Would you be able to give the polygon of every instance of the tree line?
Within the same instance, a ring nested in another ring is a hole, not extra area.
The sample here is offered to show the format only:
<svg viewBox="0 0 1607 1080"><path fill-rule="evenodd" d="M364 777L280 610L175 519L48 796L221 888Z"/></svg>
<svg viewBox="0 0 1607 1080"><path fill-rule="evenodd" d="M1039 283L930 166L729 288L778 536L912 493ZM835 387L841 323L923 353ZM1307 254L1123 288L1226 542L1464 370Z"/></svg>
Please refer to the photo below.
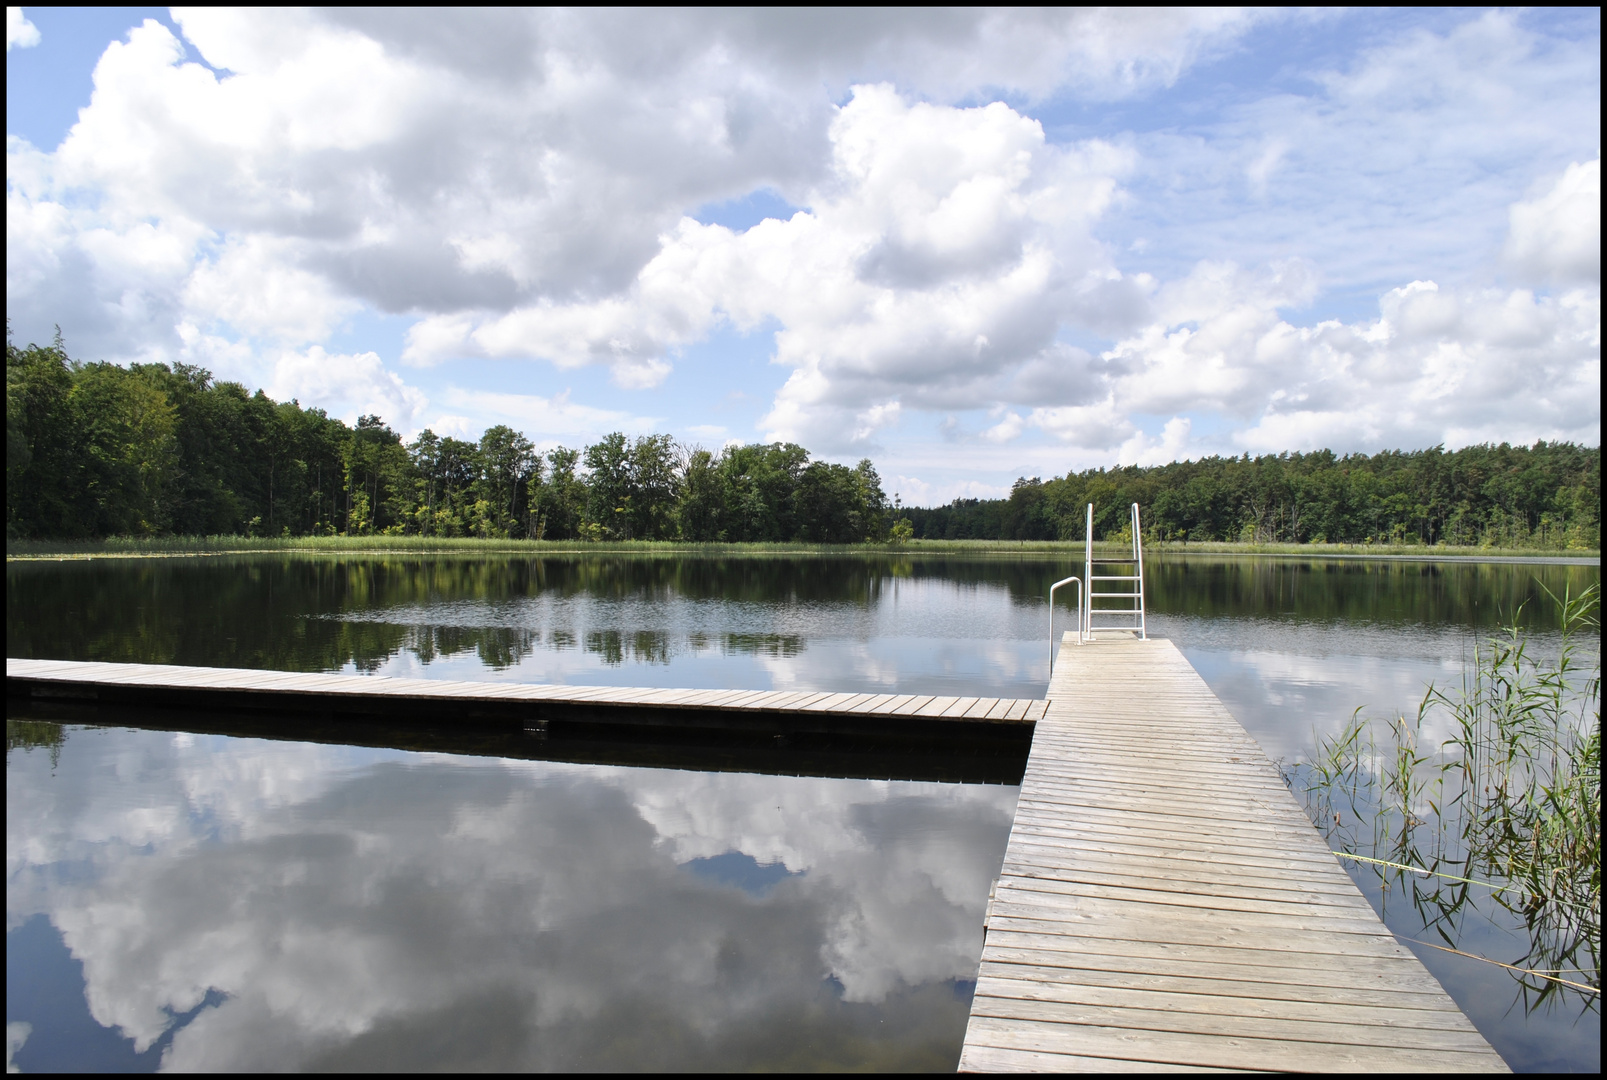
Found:
<svg viewBox="0 0 1607 1080"><path fill-rule="evenodd" d="M1085 504L1096 504L1095 537L1118 537L1127 526L1129 503L1141 504L1145 532L1154 541L1401 543L1597 549L1600 529L1600 450L1565 442L1338 455L1328 451L1204 459L1158 466L1090 470L1017 481L1007 499L962 499L934 509L891 507L871 461L848 466L815 460L796 443L751 444L714 451L680 446L670 436L610 434L591 446L537 451L529 437L501 424L471 441L424 431L407 443L378 416L361 416L355 426L187 365L85 363L69 359L59 337L51 346L7 347L7 536L36 539L179 535L400 535L545 539L856 543L907 539L1082 540Z"/></svg>
<svg viewBox="0 0 1607 1080"><path fill-rule="evenodd" d="M1006 499L963 499L939 508L906 510L915 537L939 539L1082 540L1085 529L1085 506L1094 503L1096 540L1130 534L1128 506L1138 502L1147 539L1180 542L1312 543L1399 543L1597 549L1600 543L1600 448L1541 441L1531 447L1483 444L1448 452L1441 448L1338 456L1331 451L1206 458L1157 466L1088 470L1050 479L1019 478Z"/></svg>
<svg viewBox="0 0 1607 1080"><path fill-rule="evenodd" d="M399 535L547 539L853 543L888 539L890 507L873 464L864 459L855 467L814 460L803 447L788 443L727 447L718 452L680 446L667 435L609 434L594 445L538 452L529 437L504 425L488 428L476 442L424 431L407 443L378 416L362 415L354 427L295 401L279 402L191 365L83 363L68 358L59 338L49 347L7 345L7 533L10 538L88 538L115 535Z"/></svg>

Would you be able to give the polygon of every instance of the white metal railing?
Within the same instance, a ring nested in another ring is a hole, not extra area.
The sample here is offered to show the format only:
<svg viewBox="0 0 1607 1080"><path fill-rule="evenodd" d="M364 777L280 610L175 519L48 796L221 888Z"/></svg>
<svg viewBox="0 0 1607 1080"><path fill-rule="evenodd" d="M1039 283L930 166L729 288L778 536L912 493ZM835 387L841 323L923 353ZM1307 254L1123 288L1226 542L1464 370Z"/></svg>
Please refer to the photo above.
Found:
<svg viewBox="0 0 1607 1080"><path fill-rule="evenodd" d="M1075 576L1069 576L1053 584L1049 592L1049 673L1052 678L1057 642L1054 632L1054 624L1055 608L1054 603L1055 591L1062 586L1073 583L1078 585L1078 625L1079 643L1082 639L1084 593L1081 580Z"/></svg>

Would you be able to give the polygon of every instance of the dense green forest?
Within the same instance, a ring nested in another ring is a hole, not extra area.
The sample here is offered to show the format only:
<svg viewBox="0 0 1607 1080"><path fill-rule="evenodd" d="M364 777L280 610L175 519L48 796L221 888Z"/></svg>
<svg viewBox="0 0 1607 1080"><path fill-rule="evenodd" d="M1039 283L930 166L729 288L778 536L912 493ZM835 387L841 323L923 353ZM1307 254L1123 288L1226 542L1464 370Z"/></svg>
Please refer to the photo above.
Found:
<svg viewBox="0 0 1607 1080"><path fill-rule="evenodd" d="M717 453L679 446L668 436L610 434L592 446L537 452L529 437L506 426L491 427L474 443L425 430L408 444L377 416L362 416L354 427L294 401L281 403L188 365L84 363L70 360L59 340L49 347L7 345L7 538L45 539L179 535L406 535L551 539L854 543L906 539L1081 540L1086 502L1096 505L1096 537L1121 534L1132 501L1143 508L1146 534L1157 540L1438 544L1593 549L1599 547L1600 450L1563 443L1337 456L1330 452L1215 458L1148 468L1130 467L1018 480L1008 499L962 500L932 509L890 507L871 461L850 467L816 460L796 444L731 446Z"/></svg>
<svg viewBox="0 0 1607 1080"><path fill-rule="evenodd" d="M610 434L594 445L539 453L525 435L505 426L491 427L475 443L424 431L408 444L378 416L361 416L355 427L294 401L281 403L188 365L72 362L59 341L48 347L7 345L7 536L17 538L243 534L269 536L404 534L538 539L855 542L886 540L889 508L879 478L868 459L855 467L813 460L804 448L791 444L732 446L718 453L680 447L668 436Z"/></svg>
<svg viewBox="0 0 1607 1080"><path fill-rule="evenodd" d="M1158 466L1089 470L1047 480L1019 479L1006 500L959 500L940 508L905 510L916 538L1045 540L1083 539L1086 504L1094 503L1096 539L1130 530L1127 506L1139 503L1146 539L1177 542L1409 544L1597 550L1600 536L1600 448L1540 442L1531 447L1477 445L1446 453L1442 448L1339 456L1330 451L1204 459Z"/></svg>

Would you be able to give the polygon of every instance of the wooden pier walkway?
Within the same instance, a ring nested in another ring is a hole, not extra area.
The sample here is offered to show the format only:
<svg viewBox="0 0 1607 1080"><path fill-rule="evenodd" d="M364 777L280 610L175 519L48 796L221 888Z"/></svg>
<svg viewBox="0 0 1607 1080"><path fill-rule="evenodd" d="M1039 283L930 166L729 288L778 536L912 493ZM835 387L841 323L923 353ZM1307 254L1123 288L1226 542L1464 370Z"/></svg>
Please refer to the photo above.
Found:
<svg viewBox="0 0 1607 1080"><path fill-rule="evenodd" d="M1046 700L897 694L677 689L433 680L204 667L19 659L6 659L7 685L26 684L37 695L107 700L168 700L185 697L223 699L274 708L310 707L365 711L408 705L469 710L478 707L532 707L531 716L551 707L583 707L593 716L606 709L631 722L662 722L678 714L729 714L731 718L787 716L796 719L885 719L1031 725L1044 715Z"/></svg>
<svg viewBox="0 0 1607 1080"><path fill-rule="evenodd" d="M1267 758L1170 641L1151 639L1077 645L1068 633L1056 663L1046 715L1037 725L1002 870L989 910L979 974L960 1065L962 1071L1169 1071L1193 1069L1320 1071L1507 1071L1503 1062L1418 960L1394 940L1306 817Z"/></svg>

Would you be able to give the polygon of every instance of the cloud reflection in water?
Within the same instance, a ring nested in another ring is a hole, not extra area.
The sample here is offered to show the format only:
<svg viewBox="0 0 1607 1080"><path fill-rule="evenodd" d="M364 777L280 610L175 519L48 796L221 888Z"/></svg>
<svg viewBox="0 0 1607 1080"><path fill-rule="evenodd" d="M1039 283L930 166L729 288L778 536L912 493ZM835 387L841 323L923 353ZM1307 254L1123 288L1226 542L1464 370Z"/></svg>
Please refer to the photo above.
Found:
<svg viewBox="0 0 1607 1080"><path fill-rule="evenodd" d="M55 769L40 750L8 754L8 929L45 913L83 966L90 1013L148 1049L184 1014L211 999L172 1039L162 1064L173 1069L952 1068L963 1032L988 886L1002 855L1016 796L1013 788L717 774L465 758L127 730L71 729ZM729 879L745 864L762 872L763 887L745 888Z"/></svg>

